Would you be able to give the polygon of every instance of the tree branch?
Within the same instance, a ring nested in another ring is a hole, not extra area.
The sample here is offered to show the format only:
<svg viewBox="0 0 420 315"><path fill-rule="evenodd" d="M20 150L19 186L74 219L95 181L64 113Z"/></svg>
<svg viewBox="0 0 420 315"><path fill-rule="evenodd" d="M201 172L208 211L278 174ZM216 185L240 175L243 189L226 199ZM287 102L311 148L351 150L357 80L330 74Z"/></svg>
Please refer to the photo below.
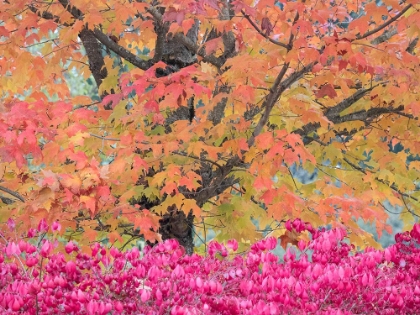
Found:
<svg viewBox="0 0 420 315"><path fill-rule="evenodd" d="M367 110L363 110L352 113L342 116L338 114L327 118L333 123L338 124L351 121L361 121L368 125L374 119L378 117L383 114L397 114L408 118L417 120L419 118L412 115L403 112L405 106L401 105L397 107L391 107L385 108L383 107L371 108ZM309 123L305 125L299 129L293 131L293 133L298 134L303 138L308 137L309 134L317 130L322 125L318 122L313 123ZM310 139L306 141L304 139L304 144L307 145L313 141L320 142L316 139L311 137ZM350 134L352 134L361 130L356 130Z"/></svg>
<svg viewBox="0 0 420 315"><path fill-rule="evenodd" d="M289 63L285 63L282 68L273 85L270 92L265 99L262 105L262 108L265 108L264 112L261 117L256 126L252 135L248 140L248 146L252 146L254 144L256 136L258 136L268 121L271 111L278 99L284 90L281 84L281 81L285 75L287 70L289 66Z"/></svg>
<svg viewBox="0 0 420 315"><path fill-rule="evenodd" d="M101 47L97 41L92 31L84 27L78 35L82 43L85 48L88 58L89 62L89 68L95 80L96 85L99 88L103 80L107 75L107 71L105 67L104 58L102 55ZM32 5L28 5L28 8L33 12L39 16L45 19L52 20L59 24L61 23L58 17L49 12L45 11L41 11ZM82 13L77 9L69 5L68 1L64 0L59 0L60 4L62 4L75 18L80 19L82 18ZM71 26L71 24L65 23L61 25L68 26Z"/></svg>
<svg viewBox="0 0 420 315"><path fill-rule="evenodd" d="M381 25L370 31L369 31L362 35L356 38L356 40L358 40L366 38L380 31L395 21L400 17L412 7L412 4L409 4L399 13L392 18L387 21Z"/></svg>
<svg viewBox="0 0 420 315"><path fill-rule="evenodd" d="M86 28L83 28L78 35L82 43L85 48L86 52L89 62L89 68L95 80L96 84L98 88L101 86L102 82L107 76L107 70L105 66L104 56L103 58L101 46L94 35L92 31ZM107 95L103 94L101 98Z"/></svg>
<svg viewBox="0 0 420 315"><path fill-rule="evenodd" d="M22 202L25 202L25 200L23 196L22 196L18 193L3 186L0 186L0 191L6 192L7 193L13 196Z"/></svg>
<svg viewBox="0 0 420 315"><path fill-rule="evenodd" d="M369 92L376 87L380 85L379 84L366 89L361 89L355 92L354 94L347 98L342 101L336 105L324 111L324 115L330 120L334 117L338 115L343 111L348 108L359 100L363 97Z"/></svg>
<svg viewBox="0 0 420 315"><path fill-rule="evenodd" d="M208 159L194 156L190 155L187 155L186 153L175 151L171 152L174 154L188 158L194 159L200 161L209 163L216 166L217 167L221 170L222 170L222 166L216 162L213 161Z"/></svg>
<svg viewBox="0 0 420 315"><path fill-rule="evenodd" d="M83 20L83 14L79 9L74 6L72 6L68 0L58 0L59 3L75 18L81 20Z"/></svg>
<svg viewBox="0 0 420 315"><path fill-rule="evenodd" d="M337 124L350 121L354 121L358 120L367 123L371 120L383 114L391 113L398 114L404 114L407 118L415 119L415 117L409 114L403 113L404 108L403 104L395 108L393 107L383 108L385 107L371 108L368 110L363 110L342 116L337 116L331 119L330 119L333 123Z"/></svg>
<svg viewBox="0 0 420 315"><path fill-rule="evenodd" d="M149 69L153 64L153 60L149 60L147 61L143 60L123 47L119 45L113 41L105 34L96 27L93 32L93 33L98 40L105 46L124 59L140 69L145 70Z"/></svg>
<svg viewBox="0 0 420 315"><path fill-rule="evenodd" d="M401 191L396 187L394 183L389 184L384 181L383 179L379 179L378 177L375 177L375 180L387 186L396 192L403 197L406 197L413 200L418 202L420 200L419 199ZM367 173L367 171L351 162L346 158L344 158L344 161L349 164L352 168L366 175Z"/></svg>
<svg viewBox="0 0 420 315"><path fill-rule="evenodd" d="M61 23L58 16L56 16L51 13L47 11L41 11L34 6L34 5L31 4L27 6L31 12L35 13L35 14L41 18L49 20L52 20L58 24L62 24ZM70 24L66 24L65 22L64 26L71 26Z"/></svg>
<svg viewBox="0 0 420 315"><path fill-rule="evenodd" d="M290 44L285 44L281 42L275 40L271 38L262 31L254 21L252 21L251 17L247 14L246 14L244 10L241 10L242 15L245 17L258 33L271 42L276 45L280 46L289 50L293 47L290 46Z"/></svg>
<svg viewBox="0 0 420 315"><path fill-rule="evenodd" d="M387 30L381 35L370 41L372 45L377 45L386 41L396 34L398 34L398 31L396 27L394 27L388 30Z"/></svg>
<svg viewBox="0 0 420 315"><path fill-rule="evenodd" d="M309 72L316 63L314 62L293 73L281 83L280 83L284 76L288 68L288 63L284 65L278 76L272 86L271 91L267 96L265 100L262 105L262 108L265 108L265 110L257 125L254 130L253 134L248 140L248 146L250 147L254 144L255 138L262 130L268 121L271 111L275 104L278 100L282 93L305 74L305 73Z"/></svg>
<svg viewBox="0 0 420 315"><path fill-rule="evenodd" d="M146 11L150 13L156 21L162 22L163 17L161 13L158 11L156 7L150 6L152 7L147 8Z"/></svg>
<svg viewBox="0 0 420 315"><path fill-rule="evenodd" d="M163 59L162 58L164 53L164 47L167 33L169 29L169 25L168 23L163 21L162 15L155 7L151 7L146 9L146 11L150 13L154 19L155 33L156 31L157 37L155 47L155 53L153 59L152 58L154 64Z"/></svg>
<svg viewBox="0 0 420 315"><path fill-rule="evenodd" d="M309 123L303 126L299 129L294 130L292 133L298 134L303 138L307 137L309 134L315 131L322 126L321 125L319 122L315 122L317 123ZM306 142L304 140L304 144L308 144L312 141Z"/></svg>
<svg viewBox="0 0 420 315"><path fill-rule="evenodd" d="M413 41L412 40L406 50L408 53L413 55L414 54L414 50L419 40L419 37L416 37Z"/></svg>
<svg viewBox="0 0 420 315"><path fill-rule="evenodd" d="M256 136L260 134L267 122L272 109L283 92L306 73L311 70L315 63L315 62L306 66L300 70L293 73L282 82L283 79L286 74L289 65L288 63L284 64L270 90L270 92L266 97L262 105L264 112L247 143L250 148L254 144ZM213 177L211 185L207 188L200 191L195 199L198 205L202 205L209 199L219 194L218 188L221 187L223 182L227 180L235 182L236 179L233 176L227 177L235 166L236 166L242 161L237 154L229 159L225 165L223 165L221 169L217 169Z"/></svg>
<svg viewBox="0 0 420 315"><path fill-rule="evenodd" d="M224 63L222 60L218 58L213 55L206 55L204 51L205 50L199 49L198 45L192 41L182 33L178 33L176 34L175 34L174 38L180 42L191 52L198 55L203 58L204 61L209 63L217 67L217 68L221 68L222 67Z"/></svg>
<svg viewBox="0 0 420 315"><path fill-rule="evenodd" d="M90 30L96 39L109 49L127 61L131 63L135 66L143 70L149 69L153 64L152 60L145 61L139 58L128 50L113 41L105 34L102 31L95 27L94 31ZM83 13L79 9L74 6L72 6L68 0L58 0L63 7L77 19L83 20Z"/></svg>

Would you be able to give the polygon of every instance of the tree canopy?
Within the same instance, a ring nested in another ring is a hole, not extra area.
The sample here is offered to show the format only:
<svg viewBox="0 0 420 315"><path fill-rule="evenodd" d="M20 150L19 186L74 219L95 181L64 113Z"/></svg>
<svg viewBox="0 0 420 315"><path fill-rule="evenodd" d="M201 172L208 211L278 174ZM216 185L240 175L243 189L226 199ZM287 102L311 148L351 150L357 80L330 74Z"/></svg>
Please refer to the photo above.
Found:
<svg viewBox="0 0 420 315"><path fill-rule="evenodd" d="M240 0L124 0L59 0L37 1L2 0L0 4L0 187L1 195L0 218L4 223L10 216L18 219L20 230L27 230L45 217L49 223L59 220L67 237L85 242L106 238L121 245L142 236L151 241L176 237L191 253L195 236L205 242L210 229L215 232L218 240L234 238L245 244L268 234L281 237L284 242L295 241L296 236L282 228L281 223L290 218L298 217L317 226L343 226L349 229L351 241L360 246L375 245L373 238L359 229L354 220L361 218L375 223L379 233L389 229L384 201L403 207L401 218L410 226L419 211L419 155L420 67L418 38L420 34L420 7L417 0L396 1ZM95 83L88 89L98 95L77 94L68 87L69 73ZM297 169L314 175L308 181L296 176Z"/></svg>

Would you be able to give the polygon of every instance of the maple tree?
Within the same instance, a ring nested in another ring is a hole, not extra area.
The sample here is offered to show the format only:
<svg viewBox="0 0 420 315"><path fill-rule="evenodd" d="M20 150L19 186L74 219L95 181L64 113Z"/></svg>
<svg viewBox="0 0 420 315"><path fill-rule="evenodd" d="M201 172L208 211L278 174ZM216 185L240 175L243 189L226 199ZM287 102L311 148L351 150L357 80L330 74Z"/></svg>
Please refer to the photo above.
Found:
<svg viewBox="0 0 420 315"><path fill-rule="evenodd" d="M59 219L66 237L83 241L107 238L120 244L143 236L150 241L175 237L192 253L194 234L205 240L208 229L214 230L219 240L234 238L245 243L262 237L262 230L283 238L283 242L296 241L296 235L278 226L289 218L298 217L315 225L344 225L351 231L349 238L356 245L375 244L373 238L359 229L354 219L375 220L378 232L390 231L383 200L405 207L400 217L410 226L419 207L420 193L417 188L420 146L417 116L420 110L418 41L420 14L418 0L355 1L192 0L132 1L81 0L17 1L3 0L0 4L0 140L1 220L16 217L23 232L44 218L50 223ZM98 89L99 102L86 95L72 95L66 82L66 72L74 69L86 79L93 77ZM316 180L305 182L295 177L292 166L317 174Z"/></svg>

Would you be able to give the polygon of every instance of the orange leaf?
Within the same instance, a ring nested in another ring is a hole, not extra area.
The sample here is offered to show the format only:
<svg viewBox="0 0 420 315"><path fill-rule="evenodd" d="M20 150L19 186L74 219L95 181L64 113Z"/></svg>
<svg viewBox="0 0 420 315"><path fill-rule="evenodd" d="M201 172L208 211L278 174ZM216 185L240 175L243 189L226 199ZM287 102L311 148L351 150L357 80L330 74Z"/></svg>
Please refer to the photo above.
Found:
<svg viewBox="0 0 420 315"><path fill-rule="evenodd" d="M85 205L89 210L91 214L91 217L93 217L96 211L96 199L92 197L88 196L81 196L80 198L80 202L85 204Z"/></svg>

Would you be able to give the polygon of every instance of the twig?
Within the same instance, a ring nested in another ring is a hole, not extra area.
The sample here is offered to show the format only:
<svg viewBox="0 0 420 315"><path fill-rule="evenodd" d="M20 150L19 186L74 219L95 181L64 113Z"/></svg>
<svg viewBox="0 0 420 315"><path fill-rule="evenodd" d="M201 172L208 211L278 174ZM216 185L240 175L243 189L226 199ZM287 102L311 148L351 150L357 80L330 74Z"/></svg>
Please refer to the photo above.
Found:
<svg viewBox="0 0 420 315"><path fill-rule="evenodd" d="M213 161L205 158L196 157L191 155L188 155L184 153L176 151L173 151L172 153L177 155L189 158L195 159L201 161L207 162L212 164L216 166L221 170L222 170L222 166L216 162Z"/></svg>
<svg viewBox="0 0 420 315"><path fill-rule="evenodd" d="M349 161L345 156L343 159L343 160L353 168L361 172L366 175L367 175L367 172L362 168Z"/></svg>
<svg viewBox="0 0 420 315"><path fill-rule="evenodd" d="M413 215L420 218L420 216L415 213L409 209L409 208L404 198L404 196L401 197L401 198L408 212Z"/></svg>
<svg viewBox="0 0 420 315"><path fill-rule="evenodd" d="M73 108L73 111L78 109L87 107L95 105L101 103L100 101L97 101L89 104L77 105Z"/></svg>
<svg viewBox="0 0 420 315"><path fill-rule="evenodd" d="M120 141L120 139L116 138L107 138L104 136L97 135L92 133L88 133L92 136L103 140L112 141Z"/></svg>
<svg viewBox="0 0 420 315"><path fill-rule="evenodd" d="M288 165L286 165L286 166L291 177L293 182L296 189L296 191L298 191L299 193L299 188L298 188L294 177Z"/></svg>
<svg viewBox="0 0 420 315"><path fill-rule="evenodd" d="M401 191L393 184L390 185L385 182L384 180L377 178L374 179L381 183L386 185L390 188L396 192L400 195L404 197L406 197L415 201L419 202L419 199Z"/></svg>
<svg viewBox="0 0 420 315"><path fill-rule="evenodd" d="M255 22L253 22L249 15L244 12L246 11L242 10L241 11L241 12L243 15L250 23L258 33L268 40L274 44L285 48L288 50L292 49L291 48L291 46L275 40L271 38L262 31Z"/></svg>

